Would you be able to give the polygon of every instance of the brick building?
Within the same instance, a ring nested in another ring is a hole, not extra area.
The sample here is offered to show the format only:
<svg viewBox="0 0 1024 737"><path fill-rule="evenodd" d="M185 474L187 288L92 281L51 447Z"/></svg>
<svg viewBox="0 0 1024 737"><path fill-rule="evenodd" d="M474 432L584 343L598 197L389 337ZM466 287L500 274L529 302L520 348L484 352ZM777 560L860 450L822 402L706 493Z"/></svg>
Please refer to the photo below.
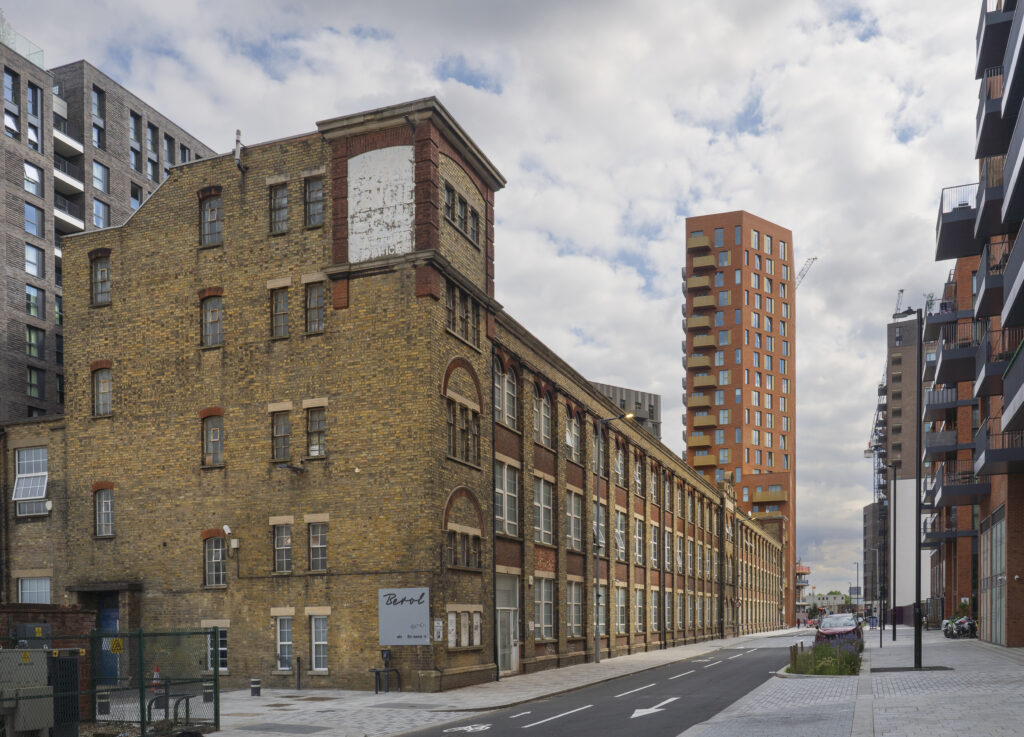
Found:
<svg viewBox="0 0 1024 737"><path fill-rule="evenodd" d="M796 451L795 274L793 270L793 240L791 231L743 211L686 218L686 264L683 272L685 348L684 360L686 459L699 473L717 482L732 473L740 507L774 530L785 550L785 622L795 625L796 503L795 468Z"/></svg>
<svg viewBox="0 0 1024 737"><path fill-rule="evenodd" d="M427 588L430 640L392 648L405 685L428 691L592 659L594 624L603 628L603 656L777 627L781 620L782 550L777 539L739 510L729 483L710 484L637 424L617 419L619 408L518 323L494 299L494 193L505 184L501 175L439 102L432 98L320 122L317 131L178 166L124 226L70 237L65 248L69 387L62 452L53 426L48 456L62 458L66 487L47 489L53 510L33 524L54 546L40 552L32 578L49 564L52 592L98 612L105 626L164 628L220 626L219 664L229 684L259 675L269 685L289 685L299 667L315 686L369 687L367 668L379 664L378 613L380 589ZM10 427L5 489L25 483L15 451L42 448L45 424ZM596 474L596 426L603 426L601 475ZM107 278L110 298L96 302L96 282ZM602 588L596 621L592 610L595 577ZM6 527L28 529L12 508ZM9 577L4 596L13 601L19 581ZM25 567L18 548L10 566Z"/></svg>
<svg viewBox="0 0 1024 737"><path fill-rule="evenodd" d="M0 224L4 245L0 266L0 283L5 294L0 311L0 422L63 412L65 390L61 237L70 234L123 223L166 176L167 169L176 163L211 155L213 151L86 61L80 61L47 70L43 65L43 52L4 24L0 30L0 60L4 74L5 134L0 137L4 176L0 178L0 195L5 205Z"/></svg>

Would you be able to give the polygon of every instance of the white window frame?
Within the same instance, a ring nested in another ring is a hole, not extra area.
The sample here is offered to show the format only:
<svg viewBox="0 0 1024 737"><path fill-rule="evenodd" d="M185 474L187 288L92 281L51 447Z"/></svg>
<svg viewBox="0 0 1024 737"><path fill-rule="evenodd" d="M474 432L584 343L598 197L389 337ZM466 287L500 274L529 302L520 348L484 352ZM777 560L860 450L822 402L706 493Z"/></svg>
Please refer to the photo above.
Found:
<svg viewBox="0 0 1024 737"><path fill-rule="evenodd" d="M276 641L276 646L275 650L277 661L277 666L276 670L289 672L293 670L291 659L293 652L293 617L289 616L276 617L275 627Z"/></svg>
<svg viewBox="0 0 1024 737"><path fill-rule="evenodd" d="M328 668L328 637L327 616L323 615L310 615L311 670L318 672L326 672Z"/></svg>
<svg viewBox="0 0 1024 737"><path fill-rule="evenodd" d="M534 477L534 541L546 544L554 544L553 501L554 486L548 481L539 477Z"/></svg>
<svg viewBox="0 0 1024 737"><path fill-rule="evenodd" d="M310 571L327 571L327 522L308 523L309 543L309 560L308 562Z"/></svg>
<svg viewBox="0 0 1024 737"><path fill-rule="evenodd" d="M634 563L640 565L644 565L644 524L643 520L634 518Z"/></svg>
<svg viewBox="0 0 1024 737"><path fill-rule="evenodd" d="M27 577L29 578L18 578L18 602L25 604L51 604L52 581L50 577Z"/></svg>
<svg viewBox="0 0 1024 737"><path fill-rule="evenodd" d="M208 640L206 671L212 671L214 668L214 661L220 673L228 673L228 629L224 627L217 627L218 640L215 644L212 633Z"/></svg>
<svg viewBox="0 0 1024 737"><path fill-rule="evenodd" d="M568 549L575 550L582 550L582 514L583 496L570 491L567 495L566 507L567 525L566 533L567 537L566 544Z"/></svg>
<svg viewBox="0 0 1024 737"><path fill-rule="evenodd" d="M226 571L225 538L218 536L205 539L203 548L204 552L204 586L226 586Z"/></svg>
<svg viewBox="0 0 1024 737"><path fill-rule="evenodd" d="M567 636L572 637L577 637L582 636L583 632L582 617L582 608L583 586L582 582L574 581L567 581Z"/></svg>
<svg viewBox="0 0 1024 737"><path fill-rule="evenodd" d="M519 493L519 469L515 467L500 461L495 461L495 532L515 536L519 535L518 499Z"/></svg>
<svg viewBox="0 0 1024 737"><path fill-rule="evenodd" d="M114 535L113 490L109 488L97 490L94 494L95 524L95 535L98 537L110 537Z"/></svg>
<svg viewBox="0 0 1024 737"><path fill-rule="evenodd" d="M16 516L32 516L48 514L46 495L48 482L48 451L46 446L17 449L15 453L15 465L16 473L12 499L16 504Z"/></svg>
<svg viewBox="0 0 1024 737"><path fill-rule="evenodd" d="M555 638L554 623L554 579L538 578L534 587L535 595L534 601L535 605L535 639L542 640L551 640Z"/></svg>
<svg viewBox="0 0 1024 737"><path fill-rule="evenodd" d="M272 529L274 550L273 569L274 573L291 573L293 565L292 550L292 524L282 524L274 525Z"/></svg>

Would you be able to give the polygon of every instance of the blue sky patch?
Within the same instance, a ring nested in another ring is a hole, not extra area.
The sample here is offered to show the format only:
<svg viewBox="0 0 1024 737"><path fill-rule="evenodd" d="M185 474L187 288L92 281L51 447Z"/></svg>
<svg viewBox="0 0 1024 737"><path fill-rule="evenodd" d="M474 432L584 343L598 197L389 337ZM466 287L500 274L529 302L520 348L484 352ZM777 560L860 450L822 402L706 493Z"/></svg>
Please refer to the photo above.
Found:
<svg viewBox="0 0 1024 737"><path fill-rule="evenodd" d="M370 26L365 26L360 24L353 27L348 32L356 38L377 41L384 41L394 38L394 34L390 31L383 29Z"/></svg>
<svg viewBox="0 0 1024 737"><path fill-rule="evenodd" d="M472 68L462 54L448 56L443 59L435 66L434 73L442 82L450 79L482 91L490 92L494 94L501 94L502 88L500 79L478 68Z"/></svg>
<svg viewBox="0 0 1024 737"><path fill-rule="evenodd" d="M763 126L763 118L761 108L761 99L759 95L752 94L741 111L736 116L733 122L733 126L737 133L744 133L754 135L759 135Z"/></svg>

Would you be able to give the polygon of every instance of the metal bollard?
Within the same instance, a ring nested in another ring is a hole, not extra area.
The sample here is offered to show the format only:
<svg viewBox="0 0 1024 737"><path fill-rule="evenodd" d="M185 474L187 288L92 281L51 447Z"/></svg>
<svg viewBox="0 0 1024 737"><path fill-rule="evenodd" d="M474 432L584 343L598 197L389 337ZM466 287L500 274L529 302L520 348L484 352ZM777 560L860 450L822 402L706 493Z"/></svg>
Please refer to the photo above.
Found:
<svg viewBox="0 0 1024 737"><path fill-rule="evenodd" d="M214 700L214 686L213 682L208 681L203 683L203 703L212 703Z"/></svg>
<svg viewBox="0 0 1024 737"><path fill-rule="evenodd" d="M261 680L258 678L250 678L250 696L261 696Z"/></svg>

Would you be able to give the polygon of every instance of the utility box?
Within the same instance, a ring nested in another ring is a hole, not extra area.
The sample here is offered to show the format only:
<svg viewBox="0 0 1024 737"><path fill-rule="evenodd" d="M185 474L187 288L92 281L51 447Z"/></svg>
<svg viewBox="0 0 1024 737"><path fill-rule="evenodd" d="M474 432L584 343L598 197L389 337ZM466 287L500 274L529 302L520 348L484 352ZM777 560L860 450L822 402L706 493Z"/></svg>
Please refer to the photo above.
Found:
<svg viewBox="0 0 1024 737"><path fill-rule="evenodd" d="M47 732L53 725L53 689L48 685L48 652L36 649L18 649L14 650L0 650L0 714L4 721L6 737L16 737L16 733Z"/></svg>
<svg viewBox="0 0 1024 737"><path fill-rule="evenodd" d="M15 642L24 642L26 647L30 649L50 648L51 638L51 631L49 623L18 623L15 628Z"/></svg>

